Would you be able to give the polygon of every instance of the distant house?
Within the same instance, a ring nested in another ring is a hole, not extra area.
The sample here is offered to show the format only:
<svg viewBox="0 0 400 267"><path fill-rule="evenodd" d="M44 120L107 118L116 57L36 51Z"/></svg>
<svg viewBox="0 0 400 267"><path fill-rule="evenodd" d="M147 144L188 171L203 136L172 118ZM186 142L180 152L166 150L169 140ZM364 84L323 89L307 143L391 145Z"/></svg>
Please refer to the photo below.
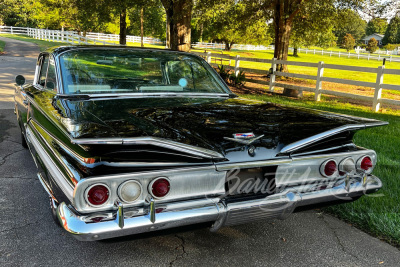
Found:
<svg viewBox="0 0 400 267"><path fill-rule="evenodd" d="M368 45L368 41L373 38L374 38L378 41L378 45L382 45L382 40L384 36L384 35L376 33L375 32L374 34L367 36L362 39L366 45L367 43Z"/></svg>

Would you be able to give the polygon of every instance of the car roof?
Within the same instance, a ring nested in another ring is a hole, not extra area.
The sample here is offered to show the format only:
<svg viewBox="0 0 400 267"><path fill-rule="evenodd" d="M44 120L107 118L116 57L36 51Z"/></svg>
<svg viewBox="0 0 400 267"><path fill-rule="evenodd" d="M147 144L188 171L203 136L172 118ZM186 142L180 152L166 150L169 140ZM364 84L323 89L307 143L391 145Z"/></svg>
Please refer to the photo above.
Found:
<svg viewBox="0 0 400 267"><path fill-rule="evenodd" d="M195 55L187 52L178 51L174 51L170 49L152 48L137 47L131 46L122 46L118 45L114 46L100 45L72 45L70 46L60 46L52 47L46 50L46 52L55 55L53 56L57 56L65 52L70 51L76 50L97 49L105 49L110 50L108 49L124 50L145 51L163 52L167 53L184 54L193 56Z"/></svg>

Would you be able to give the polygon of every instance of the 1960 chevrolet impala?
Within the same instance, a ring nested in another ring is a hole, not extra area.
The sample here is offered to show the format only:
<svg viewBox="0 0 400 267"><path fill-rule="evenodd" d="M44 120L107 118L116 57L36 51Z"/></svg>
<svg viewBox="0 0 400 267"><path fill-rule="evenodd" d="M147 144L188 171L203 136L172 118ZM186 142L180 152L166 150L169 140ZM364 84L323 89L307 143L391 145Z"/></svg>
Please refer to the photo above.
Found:
<svg viewBox="0 0 400 267"><path fill-rule="evenodd" d="M80 240L97 240L193 224L209 222L213 232L224 226L276 218L282 219L293 212L336 203L352 201L366 194L378 191L382 185L381 181L371 173L378 159L375 152L355 145L352 140L355 131L369 127L385 125L385 122L306 109L288 107L242 99L233 94L215 71L201 58L191 54L164 50L111 47L70 46L53 49L39 55L33 84L26 84L23 76L16 76L15 110L21 131L22 144L30 149L38 170L38 177L49 196L53 217L65 230Z"/></svg>

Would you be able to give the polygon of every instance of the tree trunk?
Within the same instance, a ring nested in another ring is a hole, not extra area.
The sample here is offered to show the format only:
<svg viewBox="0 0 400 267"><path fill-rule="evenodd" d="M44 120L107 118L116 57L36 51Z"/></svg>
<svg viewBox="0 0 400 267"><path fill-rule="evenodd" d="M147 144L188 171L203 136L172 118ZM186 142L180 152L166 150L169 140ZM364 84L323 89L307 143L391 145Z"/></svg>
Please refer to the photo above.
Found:
<svg viewBox="0 0 400 267"><path fill-rule="evenodd" d="M166 12L166 48L170 48L170 21L169 16L168 14L170 13Z"/></svg>
<svg viewBox="0 0 400 267"><path fill-rule="evenodd" d="M203 30L204 26L203 23L201 23L200 28L200 33L199 42L202 42L203 40Z"/></svg>
<svg viewBox="0 0 400 267"><path fill-rule="evenodd" d="M140 17L141 29L140 27L141 33L141 47L144 47L144 8L142 7L140 11Z"/></svg>
<svg viewBox="0 0 400 267"><path fill-rule="evenodd" d="M193 4L193 0L162 0L163 5L169 18L169 30L170 38L169 42L171 50L182 51L190 51L191 45L191 19Z"/></svg>
<svg viewBox="0 0 400 267"><path fill-rule="evenodd" d="M299 48L295 47L293 49L293 55L294 57L298 57L298 49Z"/></svg>
<svg viewBox="0 0 400 267"><path fill-rule="evenodd" d="M300 6L303 0L293 1L293 2L289 4L288 1L276 1L274 12L275 39L275 44L274 57L280 60L287 60L288 56L290 36L292 28L293 19L300 10ZM284 88L283 94L289 96L299 96L300 94L298 90L294 90L286 88ZM277 71L288 72L287 64L278 64L277 67ZM292 5L297 7L293 10L290 10Z"/></svg>
<svg viewBox="0 0 400 267"><path fill-rule="evenodd" d="M233 45L233 43L227 42L225 42L225 50L227 51L231 51L231 49Z"/></svg>
<svg viewBox="0 0 400 267"><path fill-rule="evenodd" d="M126 45L127 26L126 21L126 8L124 8L120 13L120 32L119 36L120 38L119 43L122 45Z"/></svg>

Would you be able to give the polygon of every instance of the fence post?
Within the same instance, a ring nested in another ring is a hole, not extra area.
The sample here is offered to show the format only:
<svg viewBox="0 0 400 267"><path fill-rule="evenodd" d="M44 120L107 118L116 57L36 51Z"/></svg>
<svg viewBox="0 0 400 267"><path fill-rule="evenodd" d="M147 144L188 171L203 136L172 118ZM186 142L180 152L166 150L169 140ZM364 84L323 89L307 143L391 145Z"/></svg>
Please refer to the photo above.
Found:
<svg viewBox="0 0 400 267"><path fill-rule="evenodd" d="M270 85L269 91L272 92L274 91L275 79L275 74L277 66L276 62L277 60L278 59L274 58L273 57L271 65L272 73L270 75L270 83L269 87Z"/></svg>
<svg viewBox="0 0 400 267"><path fill-rule="evenodd" d="M339 57L340 59L341 52L339 50Z"/></svg>
<svg viewBox="0 0 400 267"><path fill-rule="evenodd" d="M350 58L350 53L349 51L348 58Z"/></svg>
<svg viewBox="0 0 400 267"><path fill-rule="evenodd" d="M384 72L385 66L379 66L378 68L375 89L373 104L373 110L374 112L378 112L380 108L380 104L379 101L381 98L382 93L382 89L381 86L383 82Z"/></svg>
<svg viewBox="0 0 400 267"><path fill-rule="evenodd" d="M11 34L13 34L13 26L10 27L11 31Z"/></svg>
<svg viewBox="0 0 400 267"><path fill-rule="evenodd" d="M370 58L370 53L368 53L368 61Z"/></svg>
<svg viewBox="0 0 400 267"><path fill-rule="evenodd" d="M240 56L238 55L236 55L235 60L235 65L234 70L235 76L238 76L239 74Z"/></svg>
<svg viewBox="0 0 400 267"><path fill-rule="evenodd" d="M324 62L322 61L321 60L318 64L318 70L316 84L315 97L315 101L320 101L321 99L322 80L324 69Z"/></svg>
<svg viewBox="0 0 400 267"><path fill-rule="evenodd" d="M206 59L207 63L211 64L211 52L206 52Z"/></svg>

